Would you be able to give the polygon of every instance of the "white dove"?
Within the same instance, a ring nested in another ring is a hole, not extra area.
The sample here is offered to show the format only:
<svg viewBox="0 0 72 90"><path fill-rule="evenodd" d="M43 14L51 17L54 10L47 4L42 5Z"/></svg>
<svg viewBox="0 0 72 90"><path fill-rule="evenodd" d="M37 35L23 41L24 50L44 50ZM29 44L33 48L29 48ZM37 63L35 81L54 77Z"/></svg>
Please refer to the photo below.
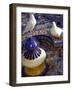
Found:
<svg viewBox="0 0 72 90"><path fill-rule="evenodd" d="M30 14L30 16L29 21L28 21L25 29L23 33L25 33L29 31L32 31L34 28L36 24L36 20L34 16L34 14Z"/></svg>
<svg viewBox="0 0 72 90"><path fill-rule="evenodd" d="M50 31L51 35L55 36L56 37L61 37L63 34L63 29L62 29L58 27L57 27L55 22L53 22L53 25Z"/></svg>

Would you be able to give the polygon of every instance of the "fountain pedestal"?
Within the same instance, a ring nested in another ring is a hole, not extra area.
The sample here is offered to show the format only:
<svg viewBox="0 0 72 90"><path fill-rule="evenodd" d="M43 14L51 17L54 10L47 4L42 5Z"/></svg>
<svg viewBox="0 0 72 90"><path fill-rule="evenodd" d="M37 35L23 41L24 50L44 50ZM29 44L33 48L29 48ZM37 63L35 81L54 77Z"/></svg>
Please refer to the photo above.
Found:
<svg viewBox="0 0 72 90"><path fill-rule="evenodd" d="M32 38L28 38L25 42L24 45L25 49L22 56L22 59L23 71L27 76L36 76L45 74L46 65L45 64L46 53L43 49L39 47L39 45L34 38L30 37Z"/></svg>

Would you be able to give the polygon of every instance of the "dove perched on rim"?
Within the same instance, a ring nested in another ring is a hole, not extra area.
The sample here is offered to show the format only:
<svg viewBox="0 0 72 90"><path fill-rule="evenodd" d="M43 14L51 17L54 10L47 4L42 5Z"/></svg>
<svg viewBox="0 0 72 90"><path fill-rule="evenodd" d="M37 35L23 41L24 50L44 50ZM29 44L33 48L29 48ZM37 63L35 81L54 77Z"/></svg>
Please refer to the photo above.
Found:
<svg viewBox="0 0 72 90"><path fill-rule="evenodd" d="M32 31L34 28L36 24L36 20L33 13L30 13L29 16L29 21L28 21L25 29L23 33L25 33L29 31Z"/></svg>
<svg viewBox="0 0 72 90"><path fill-rule="evenodd" d="M63 29L58 27L57 27L55 22L53 22L53 25L50 31L51 35L59 38L59 37L63 37Z"/></svg>

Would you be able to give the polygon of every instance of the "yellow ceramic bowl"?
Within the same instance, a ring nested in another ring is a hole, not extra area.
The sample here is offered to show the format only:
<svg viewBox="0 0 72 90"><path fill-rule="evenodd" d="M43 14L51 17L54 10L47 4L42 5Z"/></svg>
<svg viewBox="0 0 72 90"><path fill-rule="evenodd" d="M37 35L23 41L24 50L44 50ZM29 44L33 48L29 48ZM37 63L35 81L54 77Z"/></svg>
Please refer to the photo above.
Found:
<svg viewBox="0 0 72 90"><path fill-rule="evenodd" d="M33 68L29 68L25 67L24 70L25 74L26 72L26 75L31 76L36 76L41 74L44 70L46 68L45 63L43 63L37 67Z"/></svg>

